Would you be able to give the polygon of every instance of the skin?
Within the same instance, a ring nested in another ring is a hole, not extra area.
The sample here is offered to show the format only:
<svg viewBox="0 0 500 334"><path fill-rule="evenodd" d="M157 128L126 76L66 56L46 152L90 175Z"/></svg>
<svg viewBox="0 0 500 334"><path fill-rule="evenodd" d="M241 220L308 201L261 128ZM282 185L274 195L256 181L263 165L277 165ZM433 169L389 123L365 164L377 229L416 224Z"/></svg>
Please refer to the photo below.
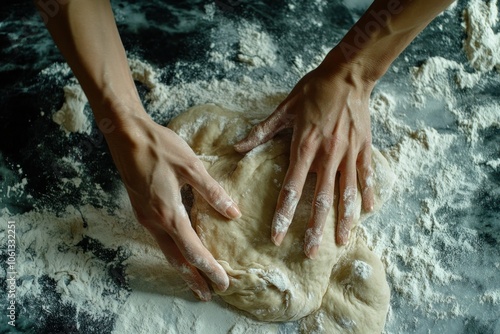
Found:
<svg viewBox="0 0 500 334"><path fill-rule="evenodd" d="M246 152L263 143L285 128L293 128L290 163L278 201L272 229L272 240L276 245L280 245L292 220L297 202L300 197L308 172L317 173L317 181L314 200L304 242L304 251L308 257L313 258L317 255L327 214L333 202L335 177L339 174L338 220L336 226L336 242L341 245L347 244L353 221L352 204L355 199L358 182L361 190L363 209L368 212L373 210L373 185L370 180L373 173L371 169L371 133L369 109L369 98L377 80L385 73L392 62L430 21L454 1L420 0L395 1L376 0L336 47L332 49L320 65L301 79L287 97L267 119L255 126L247 137L234 146L237 151Z"/></svg>
<svg viewBox="0 0 500 334"><path fill-rule="evenodd" d="M166 258L201 300L208 300L212 297L207 281L213 282L221 292L227 289L229 282L227 274L203 245L193 229L181 201L180 190L182 185L189 184L205 198L216 210L230 220L242 216L237 206L218 183L208 175L201 162L185 142L169 129L155 123L145 111L134 83L109 2L101 0L60 0L55 15L48 15L40 1L35 1L54 40L83 88L91 106L97 123L103 133L118 171L126 188L137 219L153 235ZM234 147L240 152L246 152L270 139L277 133L287 127L293 127L290 164L279 199L273 224L272 239L278 246L285 236L308 172L317 173L315 199L305 239L305 254L314 259L320 243L326 215L333 202L333 192L336 173L340 174L339 220L336 229L336 241L341 244L347 243L352 222L352 216L349 205L354 199L357 182L361 185L364 210L371 211L373 206L373 190L370 182L371 136L368 101L375 83L385 72L390 64L410 42L436 15L453 1L423 0L397 1L403 9L397 13L393 13L376 29L367 33L363 43L359 43L357 28L363 31L375 20L370 13L388 10L391 1L376 0L340 43L327 56L320 66L302 78L288 96L268 118L254 127L248 137Z"/></svg>
<svg viewBox="0 0 500 334"><path fill-rule="evenodd" d="M60 6L57 14L49 18L46 24L54 40L79 81L87 96L97 122L104 135L116 166L126 188L137 219L154 237L167 259L201 300L209 300L212 296L206 280L212 281L223 292L230 285L227 274L201 242L192 227L181 200L180 189L182 185L189 184L197 191L218 211L229 219L242 216L237 207L218 183L209 176L202 163L186 143L172 131L155 123L146 112L141 102L129 68L124 48L121 42L109 2L100 0L72 0Z"/></svg>

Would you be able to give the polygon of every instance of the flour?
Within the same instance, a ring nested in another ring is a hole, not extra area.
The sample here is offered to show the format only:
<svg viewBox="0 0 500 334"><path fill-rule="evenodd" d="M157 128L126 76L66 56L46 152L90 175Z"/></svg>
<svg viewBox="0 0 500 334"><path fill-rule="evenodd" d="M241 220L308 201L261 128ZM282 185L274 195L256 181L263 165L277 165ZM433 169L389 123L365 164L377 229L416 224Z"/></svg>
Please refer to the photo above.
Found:
<svg viewBox="0 0 500 334"><path fill-rule="evenodd" d="M274 45L272 40L268 34L262 30L262 28L258 25L243 21L238 28L239 36L240 36L239 51L237 57L239 61L246 63L255 68L266 66L272 66L277 58L276 53L277 49Z"/></svg>
<svg viewBox="0 0 500 334"><path fill-rule="evenodd" d="M135 222L124 190L122 190L119 202L120 206L111 212L107 209L97 209L88 205L78 208L68 207L61 217L46 211L34 211L20 216L12 215L4 211L0 220L3 234L7 219L22 223L18 225L17 262L16 270L20 281L17 291L17 300L25 302L33 298L40 300L51 297L44 293L39 277L46 276L55 281L55 292L60 295L62 303L75 307L81 312L98 319L104 314L118 314L116 333L123 333L132 330L136 333L151 333L162 327L162 333L184 333L194 329L197 334L205 331L207 323L211 323L213 332L229 332L230 328L237 325L275 332L277 326L259 324L230 310L219 301L210 304L197 302L174 270L167 265L163 255L148 232ZM120 249L126 253L126 269L127 281L132 291L124 289L110 277L111 270L123 260L119 251L113 259L99 259L99 248L85 252L82 245L90 240L100 244L101 249L113 252ZM269 275L274 283L279 284L278 275ZM51 303L47 302L47 312L51 312Z"/></svg>
<svg viewBox="0 0 500 334"><path fill-rule="evenodd" d="M355 209L355 203L357 195L357 189L356 189L352 187L346 187L343 195L344 205L344 214L345 218L350 218L354 215Z"/></svg>
<svg viewBox="0 0 500 334"><path fill-rule="evenodd" d="M214 79L207 81L197 81L186 83L182 83L172 86L166 85L159 80L162 71L136 58L129 58L129 63L133 79L145 85L149 90L145 97L147 103L146 107L149 113L156 116L161 113L163 117L170 115L174 111L186 109L194 102L200 104L209 102L222 105L233 110L246 110L256 108L267 113L271 113L270 104L262 97L279 93L283 94L284 90L279 88L266 78L257 85L251 78L244 76L236 83L226 79L218 80ZM54 114L53 120L60 125L66 133L77 132L90 134L91 128L91 122L84 110L87 100L79 84L71 84L64 87L66 101L59 112ZM60 74L62 70L58 67L52 74ZM242 128L241 139L247 130ZM232 95L232 99L227 98Z"/></svg>
<svg viewBox="0 0 500 334"><path fill-rule="evenodd" d="M393 218L401 221L390 229L369 225L364 227L369 231L366 235L380 252L394 291L407 300L408 304L437 319L462 318L472 311L446 287L451 285L464 286L463 291L467 291L469 285L462 281L469 280L467 271L453 270L453 266L459 266L458 254L465 254L469 257L478 256L482 251L478 246L478 235L476 231L465 226L455 226L453 219L443 219L443 210L454 212L466 212L474 209L474 202L470 195L475 192L479 184L486 182L486 175L481 167L480 163L474 164L474 160L484 161L474 151L459 160L451 160L454 151L461 150L468 140L475 147L482 145L481 130L498 128L500 113L496 103L475 106L467 110L458 107L454 99L455 91L447 82L450 71L462 71L462 65L443 59L431 58L420 68L411 73L412 82L421 94L435 94L448 101L448 106L455 117L461 135L442 132L430 127L422 127L414 131L394 116L396 98L382 92L374 96L371 107L376 124L400 140L386 152L399 181L395 185L393 197L398 204L399 211ZM477 301L481 303L496 301L495 294L485 294ZM410 194L418 194L420 205L405 203ZM377 216L373 224L384 224ZM450 235L452 230L460 230L456 234ZM406 327L402 326L398 329L404 332ZM442 252L455 255L444 256ZM416 220L416 224L411 220L412 215ZM424 82L429 86L418 86ZM389 319L395 316L391 311Z"/></svg>
<svg viewBox="0 0 500 334"><path fill-rule="evenodd" d="M496 289L498 290L493 290L485 292L480 298L480 302L485 303L490 303L496 305L500 304L500 290Z"/></svg>
<svg viewBox="0 0 500 334"><path fill-rule="evenodd" d="M202 81L184 82L170 86L159 81L162 71L153 67L138 59L131 59L129 61L134 79L144 84L150 89L146 97L148 111L155 115L161 112L176 110L177 111L187 109L193 104L212 103L221 105L233 110L247 110L252 107L270 112L268 103L262 103L262 97L278 92L282 92L265 77L263 81L259 81L258 85L249 76L242 76L237 83L226 79Z"/></svg>
<svg viewBox="0 0 500 334"><path fill-rule="evenodd" d="M263 279L270 284L276 287L279 291L283 292L288 291L292 297L293 293L291 291L291 284L287 276L277 269L264 270L257 268L251 268L247 270L251 273L259 275Z"/></svg>
<svg viewBox="0 0 500 334"><path fill-rule="evenodd" d="M464 45L464 49L471 65L478 71L485 72L495 68L500 72L500 55L498 51L500 48L500 35L494 32L498 22L498 14L497 1L491 0L487 1L477 0L471 0L468 5L463 14L463 27L467 35Z"/></svg>
<svg viewBox="0 0 500 334"><path fill-rule="evenodd" d="M471 112L466 112L459 109L454 111L457 117L460 129L466 134L468 141L469 141L475 144L480 140L480 131L489 128L500 128L500 103L495 102L484 105L472 107Z"/></svg>
<svg viewBox="0 0 500 334"><path fill-rule="evenodd" d="M455 73L455 84L463 89L467 88L471 88L477 84L481 77L481 73L470 73L466 72L464 66L454 61L439 57L431 57L424 62L421 66L412 68L411 71L413 84L416 89L413 94L416 106L420 107L424 106L428 96L432 96L436 98L444 98L449 108L453 108L456 103L455 97L453 93L454 89L448 78L451 71Z"/></svg>
<svg viewBox="0 0 500 334"><path fill-rule="evenodd" d="M355 260L352 265L352 275L356 278L360 278L364 280L369 279L372 273L372 267L368 264L367 263L360 260Z"/></svg>
<svg viewBox="0 0 500 334"><path fill-rule="evenodd" d="M498 170L500 166L500 159L495 160L487 161L486 164L487 165L491 167L496 170Z"/></svg>
<svg viewBox="0 0 500 334"><path fill-rule="evenodd" d="M89 119L88 112L83 111L87 103L87 99L83 91L79 85L76 84L72 85L64 86L64 91L65 101L61 109L53 114L53 121L61 126L68 136L70 133L81 133L90 134L91 130L91 122Z"/></svg>
<svg viewBox="0 0 500 334"><path fill-rule="evenodd" d="M229 52L222 53L222 52L215 50L211 50L208 54L209 57L209 61L223 66L224 71L229 71L235 68L236 66L235 62L230 60L231 56ZM212 44L211 47L212 48L216 45Z"/></svg>
<svg viewBox="0 0 500 334"><path fill-rule="evenodd" d="M500 35L494 32L498 22L498 10L496 1L470 0L463 14L463 27L468 37L464 41L464 50L471 65L477 72L473 73L467 72L463 64L440 57L432 57L428 59L419 67L415 67L411 70L413 82L416 90L413 94L416 106L422 107L426 100L426 96L433 96L437 98L445 98L448 107L452 109L456 103L454 94L448 78L450 72L455 72L455 82L461 89L472 88L479 82L483 72L487 72L495 68L500 71L500 55L498 51L500 47Z"/></svg>
<svg viewBox="0 0 500 334"><path fill-rule="evenodd" d="M386 151L399 181L395 184L394 199L398 204L400 212L394 215L402 221L396 226L380 229L368 224L365 228L369 231L366 235L381 254L394 291L407 300L410 307L421 308L424 315L441 319L466 317L475 306L461 304L455 293L445 288L451 285L460 286L465 296L473 280L466 271L450 269L460 264L459 254L466 253L468 258L478 256L483 250L478 245L478 233L473 229L455 225L453 219L443 219L443 210L454 212L466 212L474 209L474 202L470 195L476 191L478 186L487 180L481 164L497 168L497 159L487 161L474 150L459 160L451 160L453 153L468 144L479 149L483 144L482 131L500 128L500 106L494 101L465 107L457 102L457 89L467 90L476 87L485 72L498 65L498 46L498 36L493 33L497 18L495 2L470 1L464 15L464 24L468 37L464 45L470 63L476 71L468 73L467 65L441 57L429 57L423 64L410 70L411 83L414 89L412 94L415 106L419 108L425 107L429 96L445 102L447 108L453 115L460 134L440 132L433 128L423 126L416 130L412 129L396 116L397 99L385 92L378 92L373 96L370 106L374 124L399 140ZM476 303L498 303L498 295L495 289L476 297ZM403 194L419 194L420 205L402 202L409 196ZM394 310L389 313L389 319L396 317ZM374 224L385 224L376 217ZM403 325L397 331L410 330ZM415 217L417 224L412 223L411 215ZM441 252L454 255L443 256ZM452 230L460 230L452 235ZM469 284L460 282L468 280Z"/></svg>
<svg viewBox="0 0 500 334"><path fill-rule="evenodd" d="M246 20L242 20L234 26L229 27L230 30L236 29L237 36L230 35L228 36L226 32L223 36L216 34L221 32L217 31L213 37L215 43L211 43L210 48L207 54L209 61L217 64L221 66L225 72L238 68L245 67L250 70L266 67L274 66L278 58L277 53L278 49L270 35L258 24ZM205 6L207 12L207 16L213 18L215 12L212 11L213 6ZM232 44L236 43L236 51Z"/></svg>
<svg viewBox="0 0 500 334"><path fill-rule="evenodd" d="M35 298L44 299L39 278L46 275L55 281L56 285L55 291L60 294L62 302L77 305L79 309L91 315L98 315L106 311L117 312L119 305L127 298L127 291L117 288L111 280L102 280L106 275L108 266L113 262L107 263L97 258L94 254L83 252L82 248L77 246L87 237L92 237L104 242L108 246L117 248L124 239L124 229L118 227L115 222L120 220L120 215L99 220L99 224L88 224L85 228L82 219L82 214L74 208L68 206L63 219L49 212L38 212L34 211L20 216L13 216L4 211L1 218L3 229L6 224L6 219L23 222L17 226L18 241L17 246L17 269L18 277L22 277L18 292L20 300ZM81 208L85 213L85 219L91 221L96 217L103 217L102 211L91 207Z"/></svg>
<svg viewBox="0 0 500 334"><path fill-rule="evenodd" d="M7 186L7 190L5 195L7 198L14 197L19 197L23 195L25 188L28 183L28 182L27 178L22 178L21 181L13 185L9 185Z"/></svg>

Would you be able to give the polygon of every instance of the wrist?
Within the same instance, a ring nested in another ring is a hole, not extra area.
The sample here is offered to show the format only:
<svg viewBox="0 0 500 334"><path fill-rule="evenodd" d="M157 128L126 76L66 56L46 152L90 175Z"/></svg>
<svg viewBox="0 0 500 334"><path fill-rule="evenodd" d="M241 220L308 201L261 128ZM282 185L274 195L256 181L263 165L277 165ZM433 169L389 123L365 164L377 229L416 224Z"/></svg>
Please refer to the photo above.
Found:
<svg viewBox="0 0 500 334"><path fill-rule="evenodd" d="M351 58L346 57L342 50L337 47L335 47L325 58L322 63L318 66L317 70L328 78L343 78L343 80L355 86L373 87L378 79L386 72L382 73L378 69L373 71L372 61L368 59L363 59L359 57Z"/></svg>
<svg viewBox="0 0 500 334"><path fill-rule="evenodd" d="M400 1L390 1L374 1L364 14L355 24L344 37L332 50L326 57L324 62L330 67L335 66L339 66L347 68L365 81L371 82L375 82L383 76L392 62L406 46L414 36L413 24L403 24L397 22L402 20L397 18L403 12L403 8L408 6L400 4Z"/></svg>
<svg viewBox="0 0 500 334"><path fill-rule="evenodd" d="M146 121L151 121L150 117L146 112L139 98L133 96L120 98L111 97L103 98L101 102L92 104L92 108L97 124L107 141L112 140L126 136L133 136L133 132L137 130L137 125Z"/></svg>
<svg viewBox="0 0 500 334"><path fill-rule="evenodd" d="M342 69L350 73L361 81L365 82L367 84L375 84L386 72L392 62L392 58L386 55L372 54L368 45L361 48L354 47L347 41L344 38L340 43L331 50L320 65L323 70L332 73Z"/></svg>

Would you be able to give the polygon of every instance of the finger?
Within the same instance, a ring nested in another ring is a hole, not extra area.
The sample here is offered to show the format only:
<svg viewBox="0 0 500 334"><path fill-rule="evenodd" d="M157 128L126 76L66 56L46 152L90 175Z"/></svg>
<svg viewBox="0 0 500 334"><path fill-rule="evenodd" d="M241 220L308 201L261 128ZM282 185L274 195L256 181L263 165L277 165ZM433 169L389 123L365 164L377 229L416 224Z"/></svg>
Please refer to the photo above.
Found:
<svg viewBox="0 0 500 334"><path fill-rule="evenodd" d="M358 178L360 185L362 198L363 208L364 212L369 212L373 211L374 205L374 173L371 164L372 159L371 158L372 152L371 145L367 145L359 154L357 164Z"/></svg>
<svg viewBox="0 0 500 334"><path fill-rule="evenodd" d="M204 246L196 233L192 227L187 214L181 202L178 205L181 216L177 217L167 228L167 232L172 238L185 259L193 266L205 274L208 279L214 283L218 290L225 291L229 285L229 279L225 271L212 255Z"/></svg>
<svg viewBox="0 0 500 334"><path fill-rule="evenodd" d="M304 251L307 256L312 259L316 257L323 236L323 232L327 216L332 207L334 196L334 192L336 168L334 169L330 160L323 168L323 170L317 173L318 177L317 177L315 194L312 211L312 215L306 231L304 243Z"/></svg>
<svg viewBox="0 0 500 334"><path fill-rule="evenodd" d="M272 221L271 236L274 243L278 246L282 243L295 212L296 207L300 199L302 190L306 180L312 161L312 157L316 149L308 140L300 145L295 144L296 140L292 139L290 159L290 163L283 184L278 200L275 214Z"/></svg>
<svg viewBox="0 0 500 334"><path fill-rule="evenodd" d="M351 154L347 153L343 168L340 172L339 189L339 206L338 210L339 214L336 232L336 240L338 245L347 245L355 211L355 206L357 194L356 171L355 159Z"/></svg>
<svg viewBox="0 0 500 334"><path fill-rule="evenodd" d="M284 104L282 104L267 118L263 121L253 127L247 137L235 144L234 147L237 152L244 153L249 151L273 138L276 133L280 131L287 126L290 122L289 117L285 111Z"/></svg>
<svg viewBox="0 0 500 334"><path fill-rule="evenodd" d="M219 183L212 178L208 173L201 162L198 158L193 158L195 159L190 168L187 168L184 173L184 177L190 185L194 187L213 208L226 217L230 219L236 219L241 217L241 213L237 205L229 196Z"/></svg>
<svg viewBox="0 0 500 334"><path fill-rule="evenodd" d="M169 236L167 232L161 229L156 229L151 232L155 238L160 248L164 254L168 262L169 262L199 299L203 301L209 301L211 298L211 293L208 285L197 269L186 260L173 239Z"/></svg>

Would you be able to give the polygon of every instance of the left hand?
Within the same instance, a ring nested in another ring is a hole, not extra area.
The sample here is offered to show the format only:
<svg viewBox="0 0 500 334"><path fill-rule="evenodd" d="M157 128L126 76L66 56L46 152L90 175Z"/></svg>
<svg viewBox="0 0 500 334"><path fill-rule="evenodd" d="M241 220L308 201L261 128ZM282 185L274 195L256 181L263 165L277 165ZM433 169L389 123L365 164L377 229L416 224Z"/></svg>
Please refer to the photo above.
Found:
<svg viewBox="0 0 500 334"><path fill-rule="evenodd" d="M340 173L338 219L336 226L336 243L342 245L347 244L354 215L354 205L357 194L357 180L362 190L363 210L368 211L373 210L373 197L371 159L371 129L368 102L374 83L364 80L348 67L335 66L327 71L321 65L301 79L287 97L268 118L255 126L246 138L235 145L235 149L240 152L246 152L268 141L277 133L286 128L293 128L290 157L290 162L279 197L272 225L272 241L279 246L284 238L294 215L296 206L301 196L308 172L317 173L317 179L311 217L306 231L304 251L308 257L312 258L316 256L322 238L326 217L334 201L334 185L337 172Z"/></svg>

